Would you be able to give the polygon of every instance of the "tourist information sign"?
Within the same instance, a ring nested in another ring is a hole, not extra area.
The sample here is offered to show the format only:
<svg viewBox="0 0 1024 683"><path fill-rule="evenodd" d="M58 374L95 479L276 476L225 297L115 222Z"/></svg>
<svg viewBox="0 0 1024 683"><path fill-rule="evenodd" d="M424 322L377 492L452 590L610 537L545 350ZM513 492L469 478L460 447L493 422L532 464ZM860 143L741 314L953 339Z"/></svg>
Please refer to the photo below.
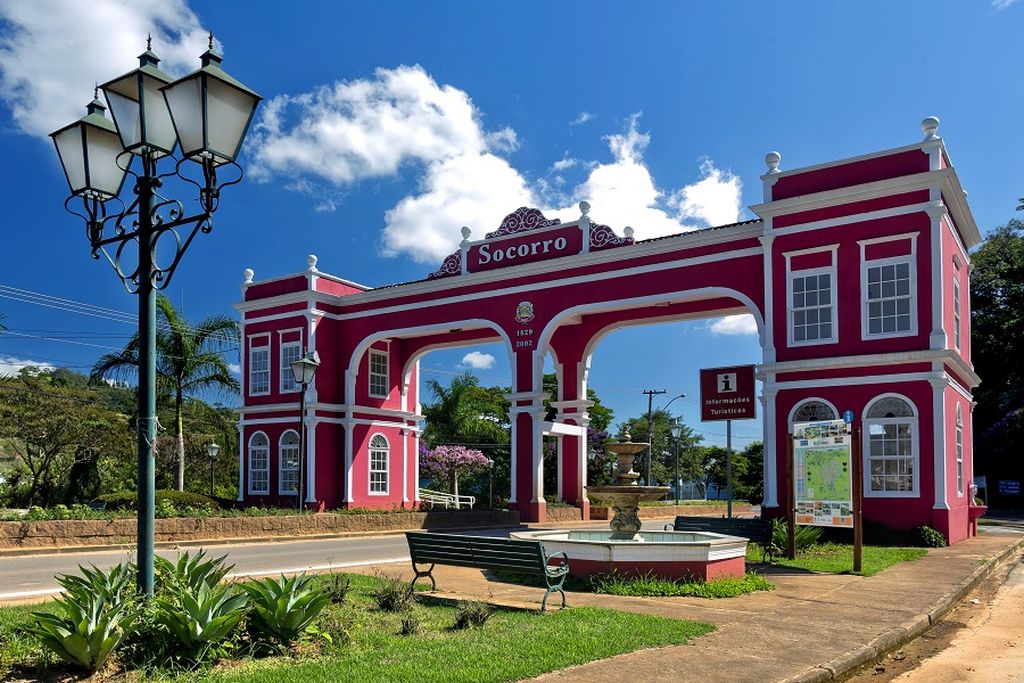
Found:
<svg viewBox="0 0 1024 683"><path fill-rule="evenodd" d="M854 523L851 448L851 427L843 420L793 423L793 447L795 486L795 520L796 524L853 528Z"/></svg>

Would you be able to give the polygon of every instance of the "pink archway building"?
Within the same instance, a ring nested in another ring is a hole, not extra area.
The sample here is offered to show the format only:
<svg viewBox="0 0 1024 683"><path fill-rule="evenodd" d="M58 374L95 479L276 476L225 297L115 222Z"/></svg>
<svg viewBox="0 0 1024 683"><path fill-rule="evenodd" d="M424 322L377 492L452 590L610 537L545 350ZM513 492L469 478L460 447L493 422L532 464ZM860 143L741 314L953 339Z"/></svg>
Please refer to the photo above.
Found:
<svg viewBox="0 0 1024 683"><path fill-rule="evenodd" d="M594 348L605 333L623 326L750 313L757 323L764 358L758 368L765 436L765 514L779 514L784 495L787 432L793 420L833 418L850 409L863 430L864 517L898 527L929 524L955 542L967 537L972 470L971 391L980 382L970 363L968 252L981 238L934 119L925 119L923 142L795 170L780 170L778 153L767 154L763 203L750 207L759 219L637 242L628 227L622 236L591 219L586 202L575 222L548 220L536 209L520 208L479 241L465 227L460 247L427 279L372 289L319 271L314 256L305 272L256 282L247 270L240 305L244 339L243 400L240 425L240 499L255 504L294 504L299 453L295 432L299 395L288 365L306 349L317 349L323 362L307 395L306 503L317 508L418 506L419 357L433 349L501 342L512 368L510 505L526 520L544 521L542 435L559 437L559 497L589 513L586 495L587 377ZM560 380L556 420L544 423L542 372L550 352Z"/></svg>

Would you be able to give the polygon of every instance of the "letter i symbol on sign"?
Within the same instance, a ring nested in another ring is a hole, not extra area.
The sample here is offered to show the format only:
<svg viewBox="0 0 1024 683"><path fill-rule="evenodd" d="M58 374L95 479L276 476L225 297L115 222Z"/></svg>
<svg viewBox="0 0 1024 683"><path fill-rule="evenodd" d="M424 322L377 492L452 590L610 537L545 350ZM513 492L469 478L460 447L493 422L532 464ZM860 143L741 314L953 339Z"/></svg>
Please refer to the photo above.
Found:
<svg viewBox="0 0 1024 683"><path fill-rule="evenodd" d="M729 393L737 391L736 384L736 373L726 373L717 375L718 393Z"/></svg>

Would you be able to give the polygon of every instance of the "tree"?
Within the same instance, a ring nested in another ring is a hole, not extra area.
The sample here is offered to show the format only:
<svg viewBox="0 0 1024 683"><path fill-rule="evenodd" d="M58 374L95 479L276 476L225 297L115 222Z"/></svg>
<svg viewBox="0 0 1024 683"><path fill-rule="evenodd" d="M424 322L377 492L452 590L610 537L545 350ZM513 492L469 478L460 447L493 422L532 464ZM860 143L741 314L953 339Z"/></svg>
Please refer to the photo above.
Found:
<svg viewBox="0 0 1024 683"><path fill-rule="evenodd" d="M430 450L425 449L421 450L419 461L421 473L430 478L448 482L450 486L450 491L454 496L459 496L459 475L467 475L486 470L490 464L488 459L481 451L460 446L449 446L443 445Z"/></svg>
<svg viewBox="0 0 1024 683"><path fill-rule="evenodd" d="M993 231L985 242L972 256L973 270L971 280L972 361L982 381L974 393L977 404L973 414L978 470L992 478L1021 479L1019 454L1024 437L1024 221L1012 219Z"/></svg>
<svg viewBox="0 0 1024 683"><path fill-rule="evenodd" d="M183 419L185 398L198 393L209 392L224 394L236 394L239 390L239 383L229 372L228 366L221 353L225 346L238 346L239 330L236 320L226 315L213 315L192 326L175 308L165 295L157 295L156 369L158 390L170 395L173 400L175 426L174 430L177 467L176 488L184 491L185 457L185 444ZM139 363L139 339L136 333L122 351L102 356L92 368L91 380L137 378Z"/></svg>
<svg viewBox="0 0 1024 683"><path fill-rule="evenodd" d="M130 448L130 436L119 416L105 409L95 401L88 391L51 384L47 375L35 376L23 371L18 378L0 380L0 393L4 394L0 406L0 436L18 459L21 470L12 476L12 503L29 506L38 504L47 505L60 501L77 502L91 498L90 493L98 490L98 468L88 466L104 454L123 453Z"/></svg>
<svg viewBox="0 0 1024 683"><path fill-rule="evenodd" d="M673 416L665 409L656 409L651 414L651 424L652 462L651 471L653 482L669 482L674 476L675 445L671 433L672 420L678 420L681 424L682 418ZM698 448L703 438L686 425L682 423L678 445L680 461L680 477L684 480L698 480L701 474L700 459L697 455ZM619 436L628 431L634 440L642 440L648 433L647 415L631 418L619 425ZM644 451L637 455L634 470L644 475L647 453Z"/></svg>

